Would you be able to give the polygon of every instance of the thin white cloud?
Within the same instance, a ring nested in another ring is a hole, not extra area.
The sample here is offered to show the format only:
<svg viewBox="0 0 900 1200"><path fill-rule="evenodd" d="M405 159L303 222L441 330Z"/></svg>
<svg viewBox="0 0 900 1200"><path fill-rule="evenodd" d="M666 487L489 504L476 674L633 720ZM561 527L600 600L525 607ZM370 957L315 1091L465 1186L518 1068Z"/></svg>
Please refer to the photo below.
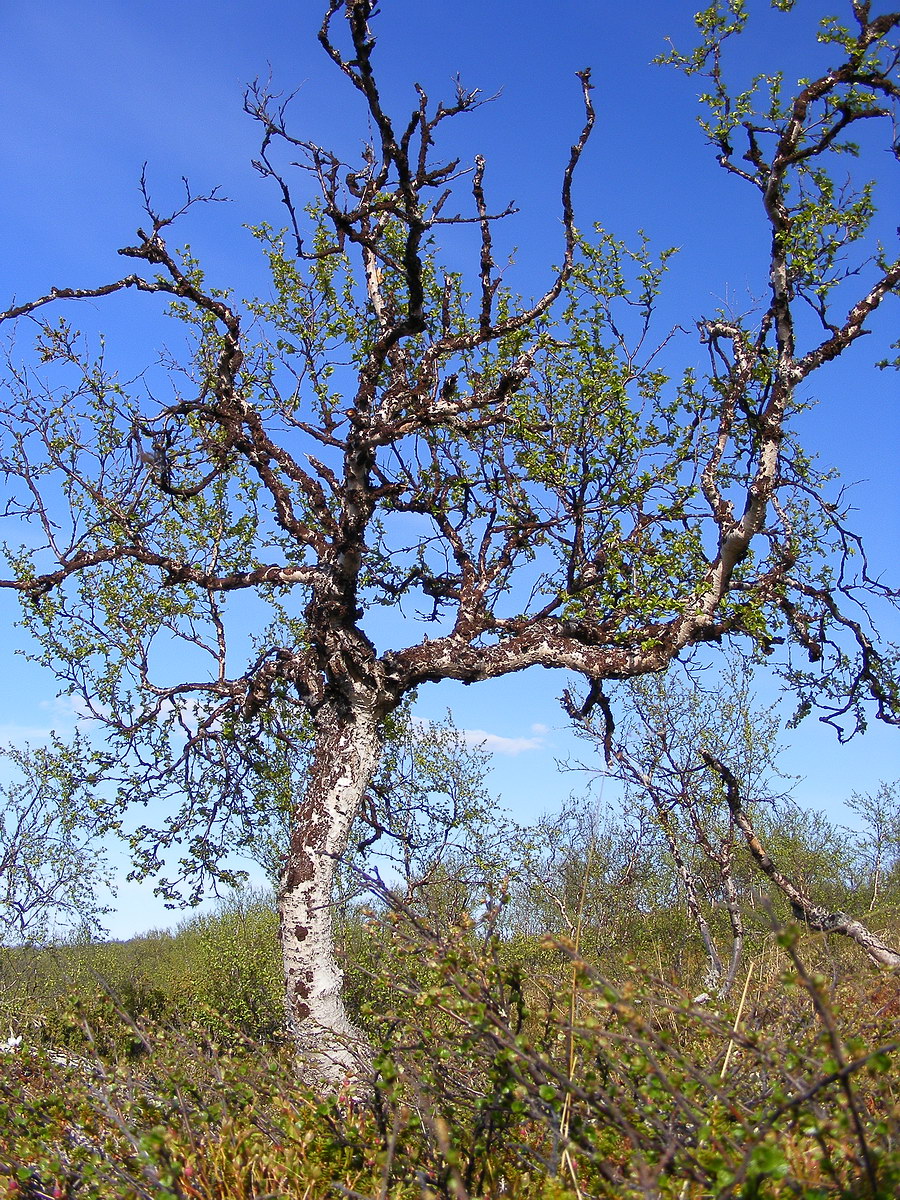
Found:
<svg viewBox="0 0 900 1200"><path fill-rule="evenodd" d="M50 700L44 700L40 702L39 707L44 710L52 713L53 715L76 720L86 720L93 719L93 715L82 696L67 694L60 694Z"/></svg>
<svg viewBox="0 0 900 1200"><path fill-rule="evenodd" d="M22 725L13 723L1 723L0 728L0 746L12 745L18 748L23 748L28 744L48 741L51 736L51 729L47 727Z"/></svg>
<svg viewBox="0 0 900 1200"><path fill-rule="evenodd" d="M508 756L516 756L522 753L543 748L544 743L542 736L530 737L519 737L509 738L476 729L461 730L464 741L468 744L480 746L488 752L502 754Z"/></svg>
<svg viewBox="0 0 900 1200"><path fill-rule="evenodd" d="M505 737L479 729L458 729L458 733L466 744L481 747L490 753L496 753L514 757L522 753L545 748L544 736L551 731L547 726L537 723L530 726L532 737ZM434 723L418 716L412 716L413 723L424 730Z"/></svg>

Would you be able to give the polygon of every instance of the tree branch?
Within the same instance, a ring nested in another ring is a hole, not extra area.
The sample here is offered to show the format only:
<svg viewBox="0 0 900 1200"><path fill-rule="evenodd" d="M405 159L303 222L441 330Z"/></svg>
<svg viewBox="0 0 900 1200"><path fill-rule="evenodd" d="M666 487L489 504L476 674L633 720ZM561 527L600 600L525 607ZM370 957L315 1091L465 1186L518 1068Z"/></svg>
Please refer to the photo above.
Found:
<svg viewBox="0 0 900 1200"><path fill-rule="evenodd" d="M900 969L900 953L883 942L862 923L843 912L830 913L812 901L805 891L780 872L760 841L753 826L742 805L737 780L728 767L709 751L701 750L700 755L704 763L719 776L724 785L727 803L735 821L743 834L751 855L759 868L776 886L790 902L795 915L816 931L842 934L858 944L875 963L895 969Z"/></svg>

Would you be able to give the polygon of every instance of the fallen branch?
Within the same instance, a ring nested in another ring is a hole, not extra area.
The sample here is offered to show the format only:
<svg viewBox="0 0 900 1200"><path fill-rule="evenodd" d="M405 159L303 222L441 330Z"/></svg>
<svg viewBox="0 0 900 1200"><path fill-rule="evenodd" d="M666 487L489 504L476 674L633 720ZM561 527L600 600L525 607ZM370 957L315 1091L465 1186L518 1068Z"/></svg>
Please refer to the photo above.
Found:
<svg viewBox="0 0 900 1200"><path fill-rule="evenodd" d="M706 765L720 777L725 787L726 799L735 822L743 833L751 854L760 869L776 886L790 902L795 916L802 920L814 930L841 934L850 938L858 944L874 962L895 969L900 968L900 953L883 942L862 923L843 912L830 913L823 907L814 903L802 889L779 871L761 843L751 822L742 807L737 780L729 768L708 751L701 751L701 757Z"/></svg>

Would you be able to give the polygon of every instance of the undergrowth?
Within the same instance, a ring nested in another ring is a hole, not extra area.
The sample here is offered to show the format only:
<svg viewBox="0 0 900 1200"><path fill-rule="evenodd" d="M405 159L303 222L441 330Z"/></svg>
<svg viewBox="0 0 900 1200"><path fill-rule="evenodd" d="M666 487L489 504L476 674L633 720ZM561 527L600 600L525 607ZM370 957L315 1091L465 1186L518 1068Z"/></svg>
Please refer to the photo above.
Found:
<svg viewBox="0 0 900 1200"><path fill-rule="evenodd" d="M0 1056L0 1195L95 1200L170 1197L187 1200L315 1200L339 1196L369 1200L632 1197L704 1200L708 1197L892 1197L900 1193L900 1113L894 1080L900 985L822 937L790 927L776 927L752 946L738 989L726 1004L693 1004L684 948L661 944L651 963L619 946L613 975L571 940L504 935L499 906L438 932L407 911L358 913L345 931L350 995L375 1047L376 1087L367 1105L313 1093L280 1033L280 989L274 923L265 900L237 900L219 915L137 943L66 947L50 952L4 952L3 1020L23 1041Z"/></svg>

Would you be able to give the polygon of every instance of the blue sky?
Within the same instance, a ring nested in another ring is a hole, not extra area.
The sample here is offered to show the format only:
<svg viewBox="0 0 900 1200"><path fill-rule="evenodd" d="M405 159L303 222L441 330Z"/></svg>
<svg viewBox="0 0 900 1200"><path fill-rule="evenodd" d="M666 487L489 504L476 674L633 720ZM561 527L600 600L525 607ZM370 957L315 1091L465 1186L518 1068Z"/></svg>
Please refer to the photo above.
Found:
<svg viewBox="0 0 900 1200"><path fill-rule="evenodd" d="M200 192L219 184L232 203L209 208L186 223L181 233L207 265L209 280L248 295L264 285L259 257L243 224L262 219L282 223L277 197L249 167L258 138L240 103L244 84L271 71L276 89L295 91L294 124L310 139L352 155L367 134L361 106L314 40L322 6L314 0L288 3L116 0L9 0L0 13L4 66L0 97L0 237L0 307L59 286L89 286L121 273L115 250L132 239L140 217L138 182L143 162L161 208L178 202L182 175ZM646 0L629 6L594 0L455 0L385 0L377 28L386 101L404 113L415 100L410 84L418 80L434 96L451 94L454 75L497 100L457 124L450 143L468 160L478 151L488 160L487 187L498 207L513 199L521 209L502 235L517 258L508 280L526 292L538 292L559 249L559 175L582 115L575 70L593 67L598 126L575 190L582 225L600 222L627 240L643 228L657 247L679 246L663 311L666 321L687 325L720 306L744 309L762 293L760 229L751 192L721 173L695 122L695 83L650 63L670 39L689 42L696 0ZM900 530L896 480L900 426L896 375L863 375L865 344L818 382L820 406L804 419L807 444L856 486L852 496L874 565L895 573ZM530 674L472 688L443 685L422 690L419 712L436 719L450 706L459 725L491 735L495 763L494 782L506 805L523 818L547 809L580 783L557 774L555 761L573 746L556 699L565 681L555 675ZM797 797L835 812L842 797L900 774L895 731L876 729L850 747L839 747L828 730L809 724L793 735L786 768L805 777ZM11 655L20 641L7 631L7 683L0 698L0 737L71 725L73 715L54 699L54 680ZM833 5L801 0L790 19L763 10L739 52L742 70L759 64L807 73L823 60L819 49L800 67L810 20ZM106 328L127 359L153 324L138 329L121 308L93 306L78 322ZM145 887L122 889L122 912L112 927L120 935L164 920ZM900 209L897 181L882 198L889 226ZM8 631L15 606L0 596L0 628Z"/></svg>

